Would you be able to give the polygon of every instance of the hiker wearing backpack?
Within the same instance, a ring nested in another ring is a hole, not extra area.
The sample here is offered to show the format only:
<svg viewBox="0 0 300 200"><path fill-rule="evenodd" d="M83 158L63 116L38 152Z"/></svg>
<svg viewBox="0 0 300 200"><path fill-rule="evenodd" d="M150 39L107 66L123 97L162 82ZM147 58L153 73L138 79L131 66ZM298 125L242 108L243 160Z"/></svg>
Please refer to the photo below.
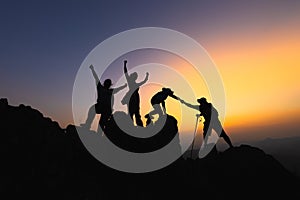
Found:
<svg viewBox="0 0 300 200"><path fill-rule="evenodd" d="M207 143L207 137L206 136L208 132L209 136L212 132L212 128L213 129L217 132L221 132L219 136L223 138L230 147L230 148L233 147L233 146L229 137L226 133L221 124L221 123L218 118L218 113L216 109L214 108L212 104L207 102L206 98L202 97L203 98L197 99L197 103L198 101L199 105L193 105L188 103L183 100L180 100L181 102L182 103L190 108L200 111L200 116L203 116L204 120L205 119L204 123L203 132L203 136L205 144Z"/></svg>
<svg viewBox="0 0 300 200"><path fill-rule="evenodd" d="M91 124L93 121L96 114L101 114L100 121L99 119L99 124L103 132L104 130L105 132L105 127L107 122L111 116L113 111L112 107L113 107L114 98L114 94L115 94L126 87L128 85L126 84L125 84L117 88L111 88L112 83L111 79L106 79L102 85L99 78L94 69L93 65L89 65L94 78L96 82L97 90L97 102L95 105L91 106L88 112L88 116L85 123L80 125L88 129L90 129ZM98 130L99 132L99 127Z"/></svg>

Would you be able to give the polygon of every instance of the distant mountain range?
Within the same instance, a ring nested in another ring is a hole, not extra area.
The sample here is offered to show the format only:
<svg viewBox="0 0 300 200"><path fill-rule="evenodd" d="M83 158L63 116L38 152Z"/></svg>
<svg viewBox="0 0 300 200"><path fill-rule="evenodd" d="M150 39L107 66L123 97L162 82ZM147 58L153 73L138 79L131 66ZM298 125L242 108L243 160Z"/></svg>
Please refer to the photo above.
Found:
<svg viewBox="0 0 300 200"><path fill-rule="evenodd" d="M208 156L202 159L185 159L181 157L169 166L153 172L136 174L117 171L108 167L97 160L85 149L77 133L75 125L69 125L66 129L62 129L58 123L44 116L37 110L25 105L15 106L10 106L6 99L0 99L0 124L1 142L0 146L1 166L0 193L2 197L10 197L9 199L78 199L171 199L210 198L215 199L240 198L238 199L253 198L259 199L263 197L274 198L300 199L300 185L299 178L292 173L273 157L256 147L243 144L216 154ZM146 149L142 144L139 148L135 146L140 140L128 141L132 139L122 136L126 143L119 141L115 131L119 131L112 121L106 134L112 134L111 139L119 145L135 152L143 152L153 148L156 143L156 137L144 142ZM176 137L177 126L176 119L170 116L170 121L163 130L173 130L169 132L163 132L168 135L159 139ZM265 140L264 146L268 145L273 140ZM161 147L162 143L155 147ZM89 134L96 134L94 131Z"/></svg>
<svg viewBox="0 0 300 200"><path fill-rule="evenodd" d="M247 143L250 144L263 150L267 153L273 156L278 160L290 171L300 177L300 137L290 137L288 138L268 138L261 141L251 142Z"/></svg>

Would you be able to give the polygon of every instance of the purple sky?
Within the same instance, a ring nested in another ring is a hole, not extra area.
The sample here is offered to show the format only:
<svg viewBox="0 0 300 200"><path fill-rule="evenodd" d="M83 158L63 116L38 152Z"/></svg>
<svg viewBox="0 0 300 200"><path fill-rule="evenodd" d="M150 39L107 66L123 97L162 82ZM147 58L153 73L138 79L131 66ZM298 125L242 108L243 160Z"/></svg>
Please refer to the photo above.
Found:
<svg viewBox="0 0 300 200"><path fill-rule="evenodd" d="M1 24L0 39L0 97L5 97L9 99L10 104L17 105L23 103L38 109L63 125L72 122L67 120L72 114L71 106L72 100L72 89L76 74L83 60L92 49L102 41L115 34L133 28L151 26L170 28L184 33L196 39L205 47L213 46L225 36L229 36L237 31L254 30L248 34L256 34L279 23L286 18L290 17L300 11L300 1L120 1L85 1L81 0L67 1L25 1L3 0L0 7L0 20Z"/></svg>

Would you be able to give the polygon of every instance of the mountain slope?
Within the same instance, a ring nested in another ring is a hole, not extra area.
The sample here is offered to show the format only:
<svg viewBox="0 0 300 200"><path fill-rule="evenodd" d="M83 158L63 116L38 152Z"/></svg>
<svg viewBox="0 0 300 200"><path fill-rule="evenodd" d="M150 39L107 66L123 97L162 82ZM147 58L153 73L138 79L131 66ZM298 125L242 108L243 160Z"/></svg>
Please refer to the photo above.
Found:
<svg viewBox="0 0 300 200"><path fill-rule="evenodd" d="M69 125L65 130L60 128L57 122L45 117L38 111L28 106L21 105L17 107L8 105L6 99L0 99L0 116L1 150L0 155L2 159L0 186L2 195L8 195L14 199L20 198L59 199L146 199L208 197L214 198L273 197L299 197L299 182L298 178L285 169L278 161L271 156L266 154L261 150L245 144L222 152L217 155L194 160L180 158L170 165L160 170L149 173L133 174L116 171L104 165L95 159L85 148L81 142L74 125ZM89 133L96 134L94 131Z"/></svg>

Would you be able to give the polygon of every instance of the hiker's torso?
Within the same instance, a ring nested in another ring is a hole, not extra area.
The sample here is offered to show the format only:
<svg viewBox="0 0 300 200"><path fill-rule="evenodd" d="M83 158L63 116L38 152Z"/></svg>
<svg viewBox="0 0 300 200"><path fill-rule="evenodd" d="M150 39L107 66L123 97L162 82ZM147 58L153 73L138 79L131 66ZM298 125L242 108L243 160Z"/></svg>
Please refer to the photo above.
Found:
<svg viewBox="0 0 300 200"><path fill-rule="evenodd" d="M128 80L128 86L129 90L128 92L130 95L130 102L128 103L133 104L137 104L139 101L139 89L138 84L134 81Z"/></svg>
<svg viewBox="0 0 300 200"><path fill-rule="evenodd" d="M169 96L168 95L162 92L159 92L155 94L151 99L151 103L153 104L157 104L161 103L165 100L167 100L165 99Z"/></svg>
<svg viewBox="0 0 300 200"><path fill-rule="evenodd" d="M139 87L137 83L136 82L129 79L130 80L127 80L129 90L133 92L138 92L139 91Z"/></svg>
<svg viewBox="0 0 300 200"><path fill-rule="evenodd" d="M114 101L112 93L113 93L113 89L108 89L102 86L100 82L97 86L97 103L101 103L104 107L111 108L112 104L113 100Z"/></svg>
<svg viewBox="0 0 300 200"><path fill-rule="evenodd" d="M210 122L210 120L217 120L218 118L218 114L217 110L213 107L211 103L206 103L208 104L202 104L199 106L199 110L204 118L206 122Z"/></svg>

